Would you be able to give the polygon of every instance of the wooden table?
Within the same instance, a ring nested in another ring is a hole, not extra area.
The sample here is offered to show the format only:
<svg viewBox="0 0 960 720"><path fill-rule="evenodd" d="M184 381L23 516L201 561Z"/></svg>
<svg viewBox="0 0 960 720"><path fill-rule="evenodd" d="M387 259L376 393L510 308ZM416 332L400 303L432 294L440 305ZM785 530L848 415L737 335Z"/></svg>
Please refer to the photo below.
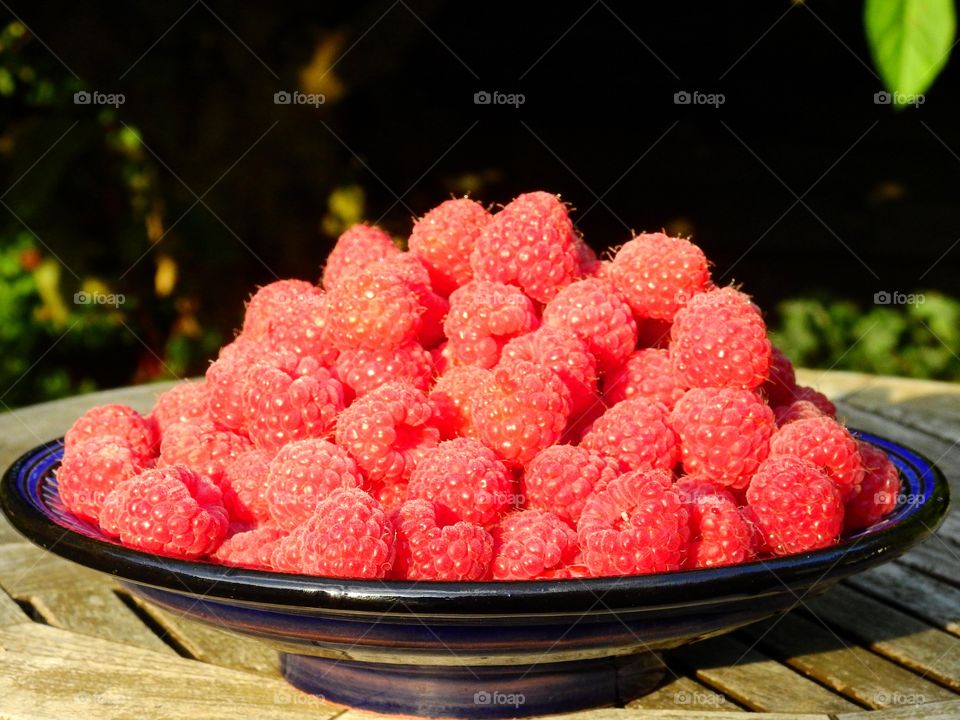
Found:
<svg viewBox="0 0 960 720"><path fill-rule="evenodd" d="M901 559L850 579L813 601L804 602L778 622L762 624L668 653L669 672L662 688L624 708L577 713L597 720L741 717L746 710L771 718L960 718L960 515L950 514L939 534ZM371 715L323 703L288 686L279 676L277 656L257 643L187 621L133 599L109 578L36 549L0 520L0 718L282 718L363 718ZM960 497L960 386L845 373L805 371L800 379L832 396L849 425L900 440L936 461L948 476L955 497ZM87 407L106 402L125 402L145 410L163 385L109 391L0 414L0 463L4 468L21 452L64 431Z"/></svg>

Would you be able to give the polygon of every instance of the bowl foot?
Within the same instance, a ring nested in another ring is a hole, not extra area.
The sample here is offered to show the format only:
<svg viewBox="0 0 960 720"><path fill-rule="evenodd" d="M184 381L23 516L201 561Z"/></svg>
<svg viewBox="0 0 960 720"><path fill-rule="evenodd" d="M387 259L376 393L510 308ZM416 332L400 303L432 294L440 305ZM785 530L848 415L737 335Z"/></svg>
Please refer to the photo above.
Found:
<svg viewBox="0 0 960 720"><path fill-rule="evenodd" d="M518 717L563 712L601 706L621 705L654 689L664 675L665 668L658 654L651 652L632 656L529 665L493 666L466 666L406 665L335 660L304 655L282 654L283 675L293 686L336 703L386 713L437 717L488 718Z"/></svg>

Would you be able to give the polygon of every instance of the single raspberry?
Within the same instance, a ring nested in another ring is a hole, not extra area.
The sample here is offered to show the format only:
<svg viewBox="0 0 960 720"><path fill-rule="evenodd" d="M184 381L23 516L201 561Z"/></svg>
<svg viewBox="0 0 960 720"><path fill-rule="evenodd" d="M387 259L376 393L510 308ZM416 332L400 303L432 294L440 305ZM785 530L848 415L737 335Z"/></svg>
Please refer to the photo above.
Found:
<svg viewBox="0 0 960 720"><path fill-rule="evenodd" d="M492 218L491 214L478 203L467 198L459 198L446 201L429 211L415 223L408 241L410 251L429 269L432 286L440 295L447 296L457 288L474 279L469 259L479 235Z"/></svg>
<svg viewBox="0 0 960 720"><path fill-rule="evenodd" d="M597 368L602 373L608 372L620 365L635 348L637 339L636 323L627 304L611 284L601 279L589 278L573 283L562 290L544 307L543 320L546 325L563 327L580 337L597 360Z"/></svg>
<svg viewBox="0 0 960 720"><path fill-rule="evenodd" d="M506 516L493 531L494 543L494 556L492 570L493 580L527 580L541 577L544 573L570 565L579 550L576 532L568 524L552 513L541 510L530 509L512 513Z"/></svg>
<svg viewBox="0 0 960 720"><path fill-rule="evenodd" d="M150 415L154 420L161 434L171 425L178 422L200 420L209 418L209 392L205 381L196 382L184 381L175 385L158 396Z"/></svg>
<svg viewBox="0 0 960 720"><path fill-rule="evenodd" d="M597 376L596 363L586 343L575 334L565 328L544 326L533 332L513 339L504 346L501 355L500 364L506 366L510 360L524 360L547 367L558 375L570 391L572 410L572 414L577 414L595 401L597 393Z"/></svg>
<svg viewBox="0 0 960 720"><path fill-rule="evenodd" d="M218 358L207 368L205 385L208 389L208 402L210 418L226 428L237 431L245 431L247 420L247 409L244 391L244 379L250 367L265 356L263 347L252 339L241 336L221 349Z"/></svg>
<svg viewBox="0 0 960 720"><path fill-rule="evenodd" d="M486 368L493 367L498 360L503 345L512 338L529 332L537 328L540 322L532 301L518 289L509 285L487 281L474 280L454 291L450 297L450 310L444 323L444 331L448 339L447 351L456 365L475 365Z"/></svg>
<svg viewBox="0 0 960 720"><path fill-rule="evenodd" d="M677 434L668 422L669 410L659 403L640 396L617 404L608 409L595 422L580 442L581 447L613 458L618 461L622 471L660 469L670 472L676 466L680 456L680 446Z"/></svg>
<svg viewBox="0 0 960 720"><path fill-rule="evenodd" d="M337 415L345 404L343 386L330 370L318 364L314 358L307 357L298 361L295 355L286 353L252 365L243 379L248 418L247 431L255 446L262 449L278 449L290 441L326 435L332 431Z"/></svg>
<svg viewBox="0 0 960 720"><path fill-rule="evenodd" d="M472 418L472 399L477 390L492 382L492 374L490 370L474 366L467 365L451 367L439 377L430 392L429 399L434 407L436 422L442 438L447 439L459 436L476 436L476 431Z"/></svg>
<svg viewBox="0 0 960 720"><path fill-rule="evenodd" d="M770 456L790 455L803 458L812 462L825 471L836 484L844 501L857 494L864 476L864 469L856 441L846 429L832 418L822 417L794 421L777 430L770 440Z"/></svg>
<svg viewBox="0 0 960 720"><path fill-rule="evenodd" d="M129 447L134 454L143 461L155 458L159 451L160 436L155 420L150 417L145 417L129 406L118 404L106 404L89 409L76 420L64 436L64 446L66 450L83 441L94 437L113 436L121 443Z"/></svg>
<svg viewBox="0 0 960 720"><path fill-rule="evenodd" d="M534 192L520 195L495 215L478 236L470 260L476 278L517 285L531 298L542 303L548 302L562 288L581 277L579 243L566 207L557 197L545 192Z"/></svg>
<svg viewBox="0 0 960 720"><path fill-rule="evenodd" d="M313 438L288 443L281 448L270 462L264 479L266 502L270 517L281 528L291 530L309 518L319 504L336 489L346 487L362 487L363 479L355 462L345 450L326 440Z"/></svg>
<svg viewBox="0 0 960 720"><path fill-rule="evenodd" d="M336 369L338 378L357 398L388 382L395 381L403 381L413 385L421 390L427 390L430 385L434 372L433 358L419 343L413 342L393 350L372 350L360 349L343 351L336 360Z"/></svg>
<svg viewBox="0 0 960 720"><path fill-rule="evenodd" d="M382 271L400 278L413 290L421 309L420 324L417 339L426 349L440 344L444 340L443 323L449 311L449 300L433 291L430 274L426 266L413 253L401 253L384 260L378 266Z"/></svg>
<svg viewBox="0 0 960 720"><path fill-rule="evenodd" d="M352 455L369 480L374 483L407 479L422 456L439 442L439 431L434 424L432 406L422 391L406 383L392 382L383 385L353 402L338 418L336 430L336 442Z"/></svg>
<svg viewBox="0 0 960 720"><path fill-rule="evenodd" d="M731 287L727 287L695 295L685 307L678 312L672 326L669 350L677 376L690 387L729 387L745 389L756 389L766 380L770 366L771 344L767 337L765 324L757 308L746 295Z"/></svg>
<svg viewBox="0 0 960 720"><path fill-rule="evenodd" d="M629 304L637 318L649 318L670 321L690 299L707 288L710 282L710 273L707 261L701 249L686 239L670 237L663 233L644 233L635 237L623 245L616 254L610 272L610 279Z"/></svg>
<svg viewBox="0 0 960 720"><path fill-rule="evenodd" d="M247 437L226 429L209 420L177 423L167 428L162 439L160 456L158 462L159 466L185 465L195 472L205 476L219 486L225 469L241 455L253 449L253 445Z"/></svg>
<svg viewBox="0 0 960 720"><path fill-rule="evenodd" d="M774 407L774 411L778 427L782 427L797 420L814 418L819 417L827 417L819 407L810 401L802 400L797 400L786 405L782 405Z"/></svg>
<svg viewBox="0 0 960 720"><path fill-rule="evenodd" d="M235 533L226 539L211 556L212 560L226 566L239 567L266 570L272 570L271 557L280 539L286 534L276 526L264 525L251 530Z"/></svg>
<svg viewBox="0 0 960 720"><path fill-rule="evenodd" d="M679 435L682 464L686 473L699 475L710 481L736 489L744 489L759 465L769 454L770 439L776 429L773 412L755 392L726 388L696 388L689 391L679 400L670 416L669 422Z"/></svg>
<svg viewBox="0 0 960 720"><path fill-rule="evenodd" d="M339 238L327 257L322 276L322 285L328 292L344 278L357 271L365 268L372 264L400 253L399 249L388 234L379 228L363 224L356 224L345 231Z"/></svg>
<svg viewBox="0 0 960 720"><path fill-rule="evenodd" d="M567 445L556 445L546 448L536 455L525 469L521 486L521 493L527 508L547 511L572 524L576 523L589 496L596 491L600 491L620 474L618 461L582 447Z"/></svg>
<svg viewBox="0 0 960 720"><path fill-rule="evenodd" d="M637 348L655 348L668 349L672 327L672 322L647 318L637 320L638 337Z"/></svg>
<svg viewBox="0 0 960 720"><path fill-rule="evenodd" d="M787 555L825 547L834 543L839 536L843 523L843 503L837 487L824 472L810 461L787 455L769 458L763 462L750 482L746 496L753 517L763 535L766 546L776 555Z"/></svg>
<svg viewBox="0 0 960 720"><path fill-rule="evenodd" d="M79 517L97 522L105 498L116 485L140 473L145 467L143 458L117 437L108 435L89 438L72 444L64 453L61 464L56 474L59 497L67 508Z"/></svg>
<svg viewBox="0 0 960 720"><path fill-rule="evenodd" d="M260 344L265 350L272 351L294 352L301 357L313 356L322 364L331 365L336 358L338 352L328 339L327 324L327 298L321 289L305 281L292 279L277 281L261 287L248 302L241 335Z"/></svg>
<svg viewBox="0 0 960 720"><path fill-rule="evenodd" d="M454 581L480 581L488 576L493 553L493 539L482 526L463 521L443 523L444 512L434 503L423 499L413 499L404 503L392 514L391 519L396 532L396 557L391 576L400 579Z"/></svg>
<svg viewBox="0 0 960 720"><path fill-rule="evenodd" d="M803 386L798 386L794 389L793 396L794 401L805 401L813 404L825 415L832 418L836 418L837 414L837 409L827 396L811 387Z"/></svg>
<svg viewBox="0 0 960 720"><path fill-rule="evenodd" d="M110 535L119 538L123 544L151 553L188 558L197 558L215 551L225 537L229 522L219 489L209 480L186 467L177 465L148 470L118 485L109 493L104 501L100 517L101 528Z"/></svg>
<svg viewBox="0 0 960 720"><path fill-rule="evenodd" d="M494 525L516 497L511 473L492 451L477 440L470 438L458 438L442 442L435 448L425 453L411 475L408 488L409 498L432 500L457 519L484 526Z"/></svg>
<svg viewBox="0 0 960 720"><path fill-rule="evenodd" d="M847 499L844 512L845 530L849 531L861 529L872 525L896 507L900 490L899 471L883 450L863 441L858 441L858 447L865 471L859 492Z"/></svg>
<svg viewBox="0 0 960 720"><path fill-rule="evenodd" d="M271 521L266 495L268 466L274 455L273 451L254 449L239 455L223 471L219 484L224 497L224 504L230 515L231 520L246 523L263 523Z"/></svg>
<svg viewBox="0 0 960 720"><path fill-rule="evenodd" d="M767 378L761 387L769 405L773 407L789 404L794 400L793 395L796 388L796 380L794 367L789 359L779 347L772 346L771 360Z"/></svg>
<svg viewBox="0 0 960 720"><path fill-rule="evenodd" d="M473 399L471 412L475 428L481 440L507 462L514 465L525 465L541 450L557 441L563 432L570 414L570 394L565 384L551 369L522 360L514 360L506 367L499 366L494 369L491 383L478 390Z"/></svg>
<svg viewBox="0 0 960 720"><path fill-rule="evenodd" d="M393 564L395 549L395 533L392 523L374 498L364 491L354 488L342 488L334 491L318 505L313 515L277 543L270 562L279 570L317 576L373 579L386 577Z"/></svg>
<svg viewBox="0 0 960 720"><path fill-rule="evenodd" d="M691 541L684 567L688 569L711 567L743 563L753 559L755 553L754 544L754 530L741 515L735 498L729 490L696 476L685 476L674 485L680 493L690 518Z"/></svg>
<svg viewBox="0 0 960 720"><path fill-rule="evenodd" d="M327 294L328 312L327 324L330 341L340 350L360 349L377 350L391 350L414 341L421 329L424 310L414 289L396 272L378 264L345 277Z"/></svg>
<svg viewBox="0 0 960 720"><path fill-rule="evenodd" d="M593 576L637 575L678 570L686 557L690 536L689 515L678 490L672 486L672 476L665 470L629 472L612 481L603 491L593 494L587 501L578 523L577 530L582 550L582 561Z"/></svg>
<svg viewBox="0 0 960 720"><path fill-rule="evenodd" d="M644 397L662 404L671 410L683 395L686 389L674 372L668 352L662 349L652 348L645 348L633 352L624 363L606 376L603 383L604 398L611 405L632 397Z"/></svg>

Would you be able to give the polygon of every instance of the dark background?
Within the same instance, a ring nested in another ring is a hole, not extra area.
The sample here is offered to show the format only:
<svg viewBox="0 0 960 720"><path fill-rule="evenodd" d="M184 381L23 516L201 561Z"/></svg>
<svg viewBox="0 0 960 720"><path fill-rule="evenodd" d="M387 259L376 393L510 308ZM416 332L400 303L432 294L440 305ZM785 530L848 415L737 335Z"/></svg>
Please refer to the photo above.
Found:
<svg viewBox="0 0 960 720"><path fill-rule="evenodd" d="M113 342L110 363L94 348L73 349L72 364L54 351L46 362L69 364L67 389L196 371L241 318L242 302L254 286L286 275L314 279L344 219L331 210L330 195L363 192L362 216L404 237L413 218L452 194L468 192L483 203L504 203L520 192L547 188L577 208L574 218L589 243L599 250L627 241L631 231L662 229L692 235L712 259L719 282L741 281L777 323L773 308L792 296L848 299L868 310L876 291L954 291L960 216L956 208L960 161L956 62L950 62L919 108L900 110L873 103L882 86L867 50L859 2L589 3L300 2L239 4L207 0L195 3L130 2L89 7L57 2L12 2L9 7L33 33L4 56L29 65L54 86L45 106L20 88L2 99L4 188L29 171L3 199L11 212L0 223L11 236L29 226L43 258L54 254L77 275L61 273L64 297L90 276L134 299L124 310L123 325L136 337ZM80 88L125 94L126 101L116 112L70 103L70 91ZM274 91L299 89L327 95L321 107L274 105ZM482 90L524 94L522 107L475 105L473 94ZM724 94L722 107L675 105L673 94L683 91ZM160 256L178 269L173 287L157 291ZM137 129L144 146L117 152L126 127ZM163 238L151 246L147 222L162 223ZM829 366L829 352L813 359Z"/></svg>

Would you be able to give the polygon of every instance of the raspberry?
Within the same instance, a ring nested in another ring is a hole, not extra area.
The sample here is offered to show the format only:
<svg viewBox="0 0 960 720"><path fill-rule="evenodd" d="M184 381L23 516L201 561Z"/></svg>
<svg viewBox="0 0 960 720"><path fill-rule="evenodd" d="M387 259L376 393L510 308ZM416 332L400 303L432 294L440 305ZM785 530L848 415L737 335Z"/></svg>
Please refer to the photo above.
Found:
<svg viewBox="0 0 960 720"><path fill-rule="evenodd" d="M271 557L279 540L286 535L277 527L266 525L250 530L236 533L227 538L211 556L212 560L227 566L267 570L272 570Z"/></svg>
<svg viewBox="0 0 960 720"><path fill-rule="evenodd" d="M412 253L402 253L385 260L379 265L383 271L395 275L404 281L414 292L422 310L421 321L417 339L425 348L432 348L444 341L443 322L449 310L449 301L444 297L435 293L431 285L430 275L426 267Z"/></svg>
<svg viewBox="0 0 960 720"><path fill-rule="evenodd" d="M637 348L656 348L667 349L669 345L672 323L668 321L645 318L637 320L638 336Z"/></svg>
<svg viewBox="0 0 960 720"><path fill-rule="evenodd" d="M862 441L857 441L865 472L859 491L847 499L844 512L845 530L852 531L870 526L895 508L900 490L900 480L898 470L883 450Z"/></svg>
<svg viewBox="0 0 960 720"><path fill-rule="evenodd" d="M220 491L212 482L184 466L177 465L148 470L118 485L109 493L104 501L100 517L101 528L111 536L119 537L123 544L151 553L188 558L197 558L215 551L225 537L228 527L228 515L223 505Z"/></svg>
<svg viewBox="0 0 960 720"><path fill-rule="evenodd" d="M492 573L494 580L526 580L540 577L545 573L564 567L571 563L578 553L577 534L568 524L550 512L532 509L508 514L493 531L494 543L494 555Z"/></svg>
<svg viewBox="0 0 960 720"><path fill-rule="evenodd" d="M782 427L797 420L814 418L819 417L827 417L820 408L812 402L804 400L796 400L787 405L782 405L774 407L774 411L778 427Z"/></svg>
<svg viewBox="0 0 960 720"><path fill-rule="evenodd" d="M439 377L431 390L429 398L434 407L437 426L443 438L448 439L462 435L475 437L476 431L472 418L472 399L477 390L492 382L492 371L474 366L467 365L452 367Z"/></svg>
<svg viewBox="0 0 960 720"><path fill-rule="evenodd" d="M224 504L228 511L232 520L248 523L261 523L271 521L266 496L268 466L274 455L272 451L254 449L238 455L234 461L225 467L219 484L224 497Z"/></svg>
<svg viewBox="0 0 960 720"><path fill-rule="evenodd" d="M251 442L247 437L221 427L209 420L177 423L169 427L163 436L158 466L185 465L195 472L205 476L219 486L226 467L231 464L241 455L253 449Z"/></svg>
<svg viewBox="0 0 960 720"><path fill-rule="evenodd" d="M342 488L334 491L318 505L313 515L276 544L271 561L277 570L330 577L378 579L386 577L394 561L395 532L392 524L377 502L367 492L354 488Z"/></svg>
<svg viewBox="0 0 960 720"><path fill-rule="evenodd" d="M794 401L805 401L813 404L825 415L832 418L836 418L837 412L836 406L822 393L812 388L804 386L798 386L794 389L793 396Z"/></svg>
<svg viewBox="0 0 960 720"><path fill-rule="evenodd" d="M491 214L478 203L467 198L447 200L431 210L415 223L408 242L410 250L428 269L432 285L439 294L446 296L474 278L469 259L479 235L492 218Z"/></svg>
<svg viewBox="0 0 960 720"><path fill-rule="evenodd" d="M442 442L435 448L425 453L411 475L408 488L409 498L431 500L457 519L484 526L494 525L509 507L514 495L512 475L492 450L473 438L458 438Z"/></svg>
<svg viewBox="0 0 960 720"><path fill-rule="evenodd" d="M680 448L677 434L668 422L669 411L661 404L642 397L637 397L617 404L607 410L601 417L597 419L581 441L580 446L613 458L619 462L622 471L659 469L671 472L679 460Z"/></svg>
<svg viewBox="0 0 960 720"><path fill-rule="evenodd" d="M302 280L280 280L261 287L252 297L247 306L242 332L242 336L261 344L265 350L293 352L301 357L312 356L322 364L329 365L336 359L337 351L328 340L327 325L327 299L321 289Z"/></svg>
<svg viewBox="0 0 960 720"><path fill-rule="evenodd" d="M672 486L672 476L664 470L629 472L612 481L606 488L588 499L579 520L577 530L582 550L582 560L592 576L636 575L678 570L683 562L687 552L690 534L689 515L678 490Z"/></svg>
<svg viewBox="0 0 960 720"><path fill-rule="evenodd" d="M343 278L328 294L328 331L331 342L340 350L360 349L377 350L393 350L416 339L422 325L421 315L424 311L416 292L402 277L383 266L375 265Z"/></svg>
<svg viewBox="0 0 960 720"><path fill-rule="evenodd" d="M522 360L514 360L506 367L497 367L493 372L492 382L477 391L472 402L472 418L479 438L505 461L515 465L525 465L542 449L555 443L564 431L570 411L570 394L563 382L551 369Z"/></svg>
<svg viewBox="0 0 960 720"><path fill-rule="evenodd" d="M543 319L546 325L563 327L573 332L584 341L597 360L598 370L602 373L608 372L621 364L635 348L637 339L636 325L628 305L612 286L604 279L588 278L574 283L560 291L545 307Z"/></svg>
<svg viewBox="0 0 960 720"><path fill-rule="evenodd" d="M678 481L675 486L680 493L690 517L691 541L684 567L690 569L736 564L751 560L754 556L754 530L741 515L733 494L725 488L695 476L688 476Z"/></svg>
<svg viewBox="0 0 960 720"><path fill-rule="evenodd" d="M596 401L597 379L596 363L585 342L568 330L560 327L548 327L544 326L533 332L513 339L503 347L500 364L506 366L510 360L524 360L547 367L558 375L570 391L572 411L575 415Z"/></svg>
<svg viewBox="0 0 960 720"><path fill-rule="evenodd" d="M59 497L67 508L79 517L97 522L105 498L115 486L141 472L144 468L144 460L117 437L110 435L90 438L72 443L70 448L65 450L61 464L56 474Z"/></svg>
<svg viewBox="0 0 960 720"><path fill-rule="evenodd" d="M827 475L811 462L801 458L786 455L769 458L763 462L750 482L746 496L754 520L763 536L766 545L775 555L787 555L825 547L835 542L839 535L843 524L843 506L839 491Z"/></svg>
<svg viewBox="0 0 960 720"><path fill-rule="evenodd" d="M406 502L393 513L391 519L396 532L396 557L391 575L396 578L415 580L474 581L485 579L488 575L493 553L493 539L482 526L462 521L445 524L441 522L442 511L432 502L422 499L414 499Z"/></svg>
<svg viewBox="0 0 960 720"><path fill-rule="evenodd" d="M171 425L177 422L209 419L209 393L205 381L196 382L184 381L175 385L158 396L150 415L154 420L161 434Z"/></svg>
<svg viewBox="0 0 960 720"><path fill-rule="evenodd" d="M796 388L795 370L790 360L779 347L772 346L771 360L767 380L761 385L770 407L790 404L793 400L793 394Z"/></svg>
<svg viewBox="0 0 960 720"><path fill-rule="evenodd" d="M439 431L433 423L431 404L423 393L413 386L400 382L392 382L383 385L353 402L338 418L336 430L336 442L350 453L372 483L407 479L420 458L439 442Z"/></svg>
<svg viewBox="0 0 960 720"><path fill-rule="evenodd" d="M766 327L759 311L746 295L733 288L729 287L703 293L692 298L686 306L678 312L672 327L669 350L677 376L690 387L727 387L750 389L760 386L767 378L771 355L771 344L766 334Z"/></svg>
<svg viewBox="0 0 960 720"><path fill-rule="evenodd" d="M444 331L448 339L447 351L456 365L475 365L486 368L493 367L499 359L501 347L512 338L534 330L540 324L532 301L515 287L495 282L475 280L455 290L450 297L450 310L444 322Z"/></svg>
<svg viewBox="0 0 960 720"><path fill-rule="evenodd" d="M244 394L244 378L249 368L263 356L263 348L253 340L241 336L221 349L217 360L210 365L206 373L206 385L208 389L208 402L210 417L216 422L226 428L237 431L245 431L247 421L247 409Z"/></svg>
<svg viewBox="0 0 960 720"><path fill-rule="evenodd" d="M710 274L707 261L701 249L686 239L670 237L662 233L644 233L635 237L623 245L616 254L609 272L610 279L629 304L637 318L649 318L670 321L691 298L705 290L710 282Z"/></svg>
<svg viewBox="0 0 960 720"><path fill-rule="evenodd" d="M671 410L685 392L685 388L674 372L668 351L656 348L646 348L633 352L621 366L610 373L604 378L603 389L605 399L610 405L634 397L644 397L662 404Z"/></svg>
<svg viewBox="0 0 960 720"><path fill-rule="evenodd" d="M526 468L523 476L521 493L527 508L552 512L561 519L574 524L578 521L584 505L591 493L601 490L620 474L618 461L585 448L569 445L555 445L545 449L536 455Z"/></svg>
<svg viewBox="0 0 960 720"><path fill-rule="evenodd" d="M270 462L264 479L266 503L270 517L281 528L291 530L311 517L319 503L331 494L333 490L345 487L358 488L364 483L355 462L345 450L326 440L314 438L289 443L283 446Z"/></svg>
<svg viewBox="0 0 960 720"><path fill-rule="evenodd" d="M337 377L357 396L362 396L387 382L396 381L403 381L413 385L421 390L428 390L434 371L433 358L419 343L413 342L390 351L360 349L343 351L336 360Z"/></svg>
<svg viewBox="0 0 960 720"><path fill-rule="evenodd" d="M470 260L476 278L517 285L532 299L544 304L552 299L560 289L581 277L579 243L566 207L556 196L543 192L534 192L520 195L495 215L478 236Z"/></svg>
<svg viewBox="0 0 960 720"><path fill-rule="evenodd" d="M400 253L399 249L388 234L379 228L357 223L345 231L339 238L327 258L322 275L322 285L328 292L344 278L357 271L365 268L372 264Z"/></svg>
<svg viewBox="0 0 960 720"><path fill-rule="evenodd" d="M262 449L278 449L290 441L312 437L321 437L331 432L338 413L345 405L343 386L328 369L317 364L315 359L308 357L298 361L295 355L288 353L252 365L243 379L248 418L247 431L255 446Z"/></svg>
<svg viewBox="0 0 960 720"><path fill-rule="evenodd" d="M727 388L697 388L689 391L680 399L671 414L669 422L679 435L682 463L686 473L699 475L708 480L736 489L743 489L769 452L770 439L776 429L772 410L754 392Z"/></svg>
<svg viewBox="0 0 960 720"><path fill-rule="evenodd" d="M64 448L69 451L73 446L93 437L114 436L118 442L127 446L142 462L157 457L160 440L159 431L153 418L143 416L131 407L120 404L106 404L89 409L76 420L64 436Z"/></svg>
<svg viewBox="0 0 960 720"><path fill-rule="evenodd" d="M846 429L832 418L821 417L793 421L777 430L770 440L770 456L790 455L806 459L823 469L836 484L844 501L857 494L863 481L864 469L856 441Z"/></svg>

